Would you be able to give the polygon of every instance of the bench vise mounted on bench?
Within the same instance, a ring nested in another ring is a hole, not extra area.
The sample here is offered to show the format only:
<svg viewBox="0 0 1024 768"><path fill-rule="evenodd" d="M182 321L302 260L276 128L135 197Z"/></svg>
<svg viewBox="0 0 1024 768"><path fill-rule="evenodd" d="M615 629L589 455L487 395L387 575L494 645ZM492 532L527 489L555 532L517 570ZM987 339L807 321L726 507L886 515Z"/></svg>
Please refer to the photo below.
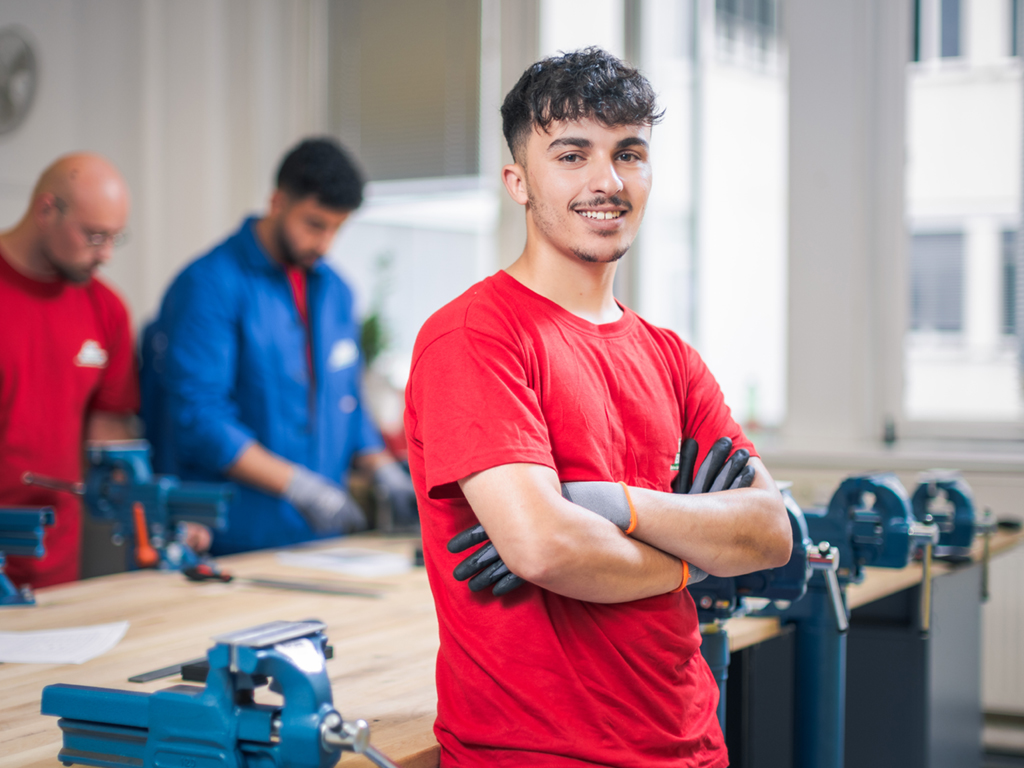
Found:
<svg viewBox="0 0 1024 768"><path fill-rule="evenodd" d="M922 585L921 631L926 634L929 628L931 551L940 534L936 524L916 519L908 494L894 473L876 473L847 477L835 491L827 507L804 510L810 538L838 551L837 569L812 576L805 597L780 613L783 621L796 626L796 767L801 768L842 768L844 756L846 649L848 614L845 599L846 586L863 581L866 566L896 569L906 568L920 551L924 570Z"/></svg>
<svg viewBox="0 0 1024 768"><path fill-rule="evenodd" d="M14 585L4 571L6 555L40 558L45 554L44 541L44 528L53 525L55 513L53 507L31 508L13 508L1 507L0 512L0 606L35 605L35 598L29 585L23 585L20 589Z"/></svg>
<svg viewBox="0 0 1024 768"><path fill-rule="evenodd" d="M158 566L162 568L188 572L200 565L202 559L184 543L180 525L187 522L199 523L215 530L223 530L227 524L228 505L233 492L232 486L226 483L182 482L177 477L153 474L149 457L150 447L146 440L98 441L86 443L87 467L85 482L71 483L26 472L24 483L80 495L87 510L95 519L112 523L115 543L130 542L125 565L127 569Z"/></svg>
<svg viewBox="0 0 1024 768"><path fill-rule="evenodd" d="M369 743L369 727L364 720L345 721L334 707L325 661L325 625L314 620L296 622L278 621L215 637L215 644L208 652L209 670L205 686L177 685L153 694L64 684L45 686L42 696L41 714L58 716L64 744L57 758L66 765L80 764L102 768L189 766L196 768L331 768L345 750L360 753L382 768L398 768ZM255 689L269 682L271 690L284 696L282 705L258 704L254 699Z"/></svg>

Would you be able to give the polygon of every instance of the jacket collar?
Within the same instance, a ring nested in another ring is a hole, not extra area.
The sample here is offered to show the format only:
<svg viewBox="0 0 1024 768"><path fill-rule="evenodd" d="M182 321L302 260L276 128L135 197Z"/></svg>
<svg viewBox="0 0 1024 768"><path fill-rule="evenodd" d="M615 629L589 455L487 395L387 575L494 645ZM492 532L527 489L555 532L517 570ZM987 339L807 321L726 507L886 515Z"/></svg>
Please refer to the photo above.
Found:
<svg viewBox="0 0 1024 768"><path fill-rule="evenodd" d="M241 251L247 264L254 269L284 275L284 269L274 261L258 239L255 227L261 216L250 216L243 223L235 235L242 247ZM321 258L307 271L310 276L323 274L325 270L331 269Z"/></svg>

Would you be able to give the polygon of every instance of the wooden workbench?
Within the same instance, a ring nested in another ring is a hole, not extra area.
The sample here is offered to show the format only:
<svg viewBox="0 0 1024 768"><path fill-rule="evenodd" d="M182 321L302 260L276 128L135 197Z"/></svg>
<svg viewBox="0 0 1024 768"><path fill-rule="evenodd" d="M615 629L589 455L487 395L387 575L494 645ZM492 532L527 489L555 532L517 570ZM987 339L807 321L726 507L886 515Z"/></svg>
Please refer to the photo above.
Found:
<svg viewBox="0 0 1024 768"><path fill-rule="evenodd" d="M420 567L399 576L372 579L381 586L382 597L363 597L287 591L247 584L243 578L315 579L351 583L357 579L280 565L272 551L223 558L220 563L237 577L231 584L187 582L180 574L146 571L118 574L38 591L35 607L0 609L0 630L40 630L130 620L127 636L111 651L82 665L0 664L0 768L55 768L62 737L55 718L39 715L41 689L51 683L66 683L152 692L181 681L178 677L137 684L126 682L130 676L205 655L212 636L269 621L314 618L324 621L335 656L327 663L336 707L347 719L362 718L370 722L372 744L406 768L434 768L438 763L438 749L432 730L436 704L434 665L438 642L437 625L425 571ZM858 595L877 600L879 579L886 595L921 581L919 563L898 572L872 569L865 584L851 589L851 601ZM777 619L738 618L728 622L731 650L736 651L775 636L780 631ZM369 547L412 556L414 540L365 535L323 545ZM993 542L992 553L1014 545L1020 537L999 535ZM339 764L353 768L371 765L366 759L347 753ZM274 696L262 688L260 701L272 701ZM936 565L936 575L947 566Z"/></svg>

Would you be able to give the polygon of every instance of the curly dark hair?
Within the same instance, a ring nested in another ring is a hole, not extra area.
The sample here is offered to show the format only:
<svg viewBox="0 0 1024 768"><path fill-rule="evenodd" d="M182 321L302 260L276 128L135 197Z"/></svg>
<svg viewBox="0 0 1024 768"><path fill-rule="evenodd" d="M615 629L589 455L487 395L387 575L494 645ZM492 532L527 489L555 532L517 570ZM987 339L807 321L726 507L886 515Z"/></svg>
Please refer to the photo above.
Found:
<svg viewBox="0 0 1024 768"><path fill-rule="evenodd" d="M664 111L658 109L655 94L649 82L639 71L600 48L591 47L542 60L529 67L507 95L501 108L504 136L515 160L522 163L526 142L535 125L546 131L552 122L594 118L609 126L634 125L654 125L662 119Z"/></svg>
<svg viewBox="0 0 1024 768"><path fill-rule="evenodd" d="M287 154L280 165L276 179L277 187L297 200L313 195L319 204L327 208L344 211L356 210L363 203L364 176L352 158L336 140L326 137L305 139Z"/></svg>

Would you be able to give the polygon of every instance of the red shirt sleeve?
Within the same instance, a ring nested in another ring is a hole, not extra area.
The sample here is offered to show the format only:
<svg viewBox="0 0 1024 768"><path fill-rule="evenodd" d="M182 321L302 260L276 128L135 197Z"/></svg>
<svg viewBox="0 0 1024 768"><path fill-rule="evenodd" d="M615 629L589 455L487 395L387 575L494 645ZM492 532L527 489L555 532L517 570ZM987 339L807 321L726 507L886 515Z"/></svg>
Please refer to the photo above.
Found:
<svg viewBox="0 0 1024 768"><path fill-rule="evenodd" d="M462 497L457 481L481 470L509 463L533 463L555 468L547 426L535 391L530 387L531 377L526 352L516 340L461 326L435 339L417 358L411 377L412 406L416 415L414 440L428 447L424 452L424 465L428 495L436 499Z"/></svg>

